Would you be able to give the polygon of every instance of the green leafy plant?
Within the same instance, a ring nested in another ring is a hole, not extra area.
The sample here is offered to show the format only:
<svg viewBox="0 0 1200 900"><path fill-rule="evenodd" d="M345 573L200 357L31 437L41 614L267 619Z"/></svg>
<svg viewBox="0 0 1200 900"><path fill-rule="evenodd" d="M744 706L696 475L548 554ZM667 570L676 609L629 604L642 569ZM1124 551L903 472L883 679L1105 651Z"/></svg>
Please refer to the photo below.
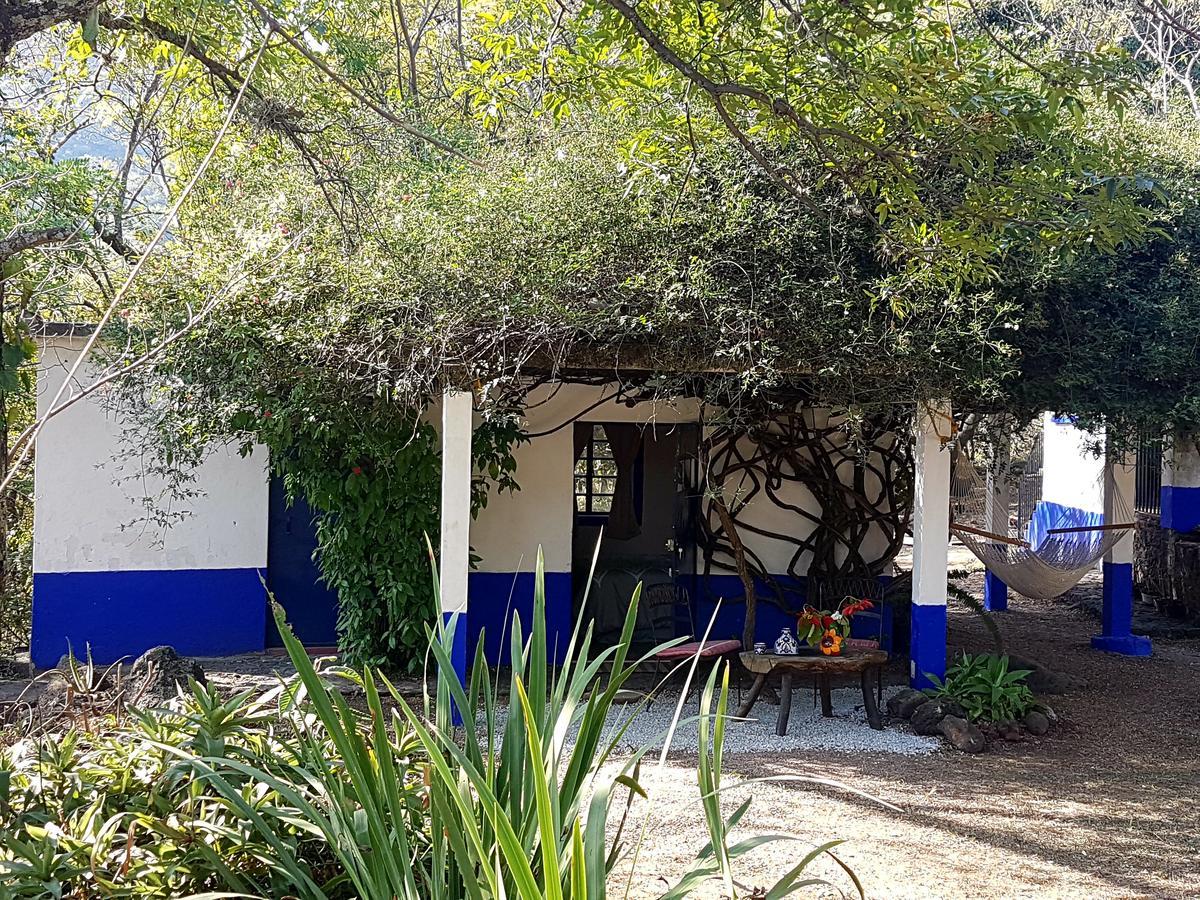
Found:
<svg viewBox="0 0 1200 900"><path fill-rule="evenodd" d="M129 715L22 741L0 755L0 897L182 896L215 889L260 896L291 896L296 884L319 884L329 897L349 897L327 847L297 815L293 797L316 795L309 773L319 751L326 760L336 760L335 748L327 739L308 746L289 738L306 710L284 686L258 696L246 691L226 698L214 688L192 682L186 695L166 709L131 710ZM253 776L230 769L218 789L207 777L211 758L221 758L263 774Z"/></svg>
<svg viewBox="0 0 1200 900"><path fill-rule="evenodd" d="M311 727L330 736L347 766L340 776L348 790L325 791L327 815L305 807L361 896L433 900L463 897L573 898L603 898L607 879L625 851L624 826L634 797L648 797L638 778L649 745L636 750L612 771L606 771L641 704L613 724L611 716L618 693L639 666L661 647L633 660L628 657L637 618L638 594L632 600L618 644L593 654L591 626L576 625L563 667L556 672L549 665L542 556L539 551L529 635L515 618L510 635L513 663L507 679L508 710L500 705L500 676L491 682L481 643L466 685L455 676L450 653L458 623L453 619L429 639L438 675L436 691L424 695L424 709L415 710L387 679L367 668L356 676L364 691L371 728L360 728L347 702L321 682L298 641L287 630L278 606L275 612L287 649L314 709ZM699 782L711 839L666 898L681 898L706 879L720 877L734 898L732 861L778 836L751 838L730 846L727 834L750 806L747 800L727 820L721 812L721 750L728 703L728 671L713 670L701 695ZM412 733L426 760L429 860L417 866L391 797L397 783L384 699L390 700L391 733ZM780 878L767 896L780 897L817 880L803 878L807 865L835 844L822 845ZM455 728L456 710L479 716L461 735ZM619 816L614 838L607 836L612 817ZM680 722L682 703L669 730Z"/></svg>
<svg viewBox="0 0 1200 900"><path fill-rule="evenodd" d="M1006 655L962 653L948 669L944 680L931 675L936 687L925 691L932 696L956 701L965 709L972 721L998 722L1019 720L1037 704L1032 692L1026 681L1029 670L1009 670L1009 659Z"/></svg>

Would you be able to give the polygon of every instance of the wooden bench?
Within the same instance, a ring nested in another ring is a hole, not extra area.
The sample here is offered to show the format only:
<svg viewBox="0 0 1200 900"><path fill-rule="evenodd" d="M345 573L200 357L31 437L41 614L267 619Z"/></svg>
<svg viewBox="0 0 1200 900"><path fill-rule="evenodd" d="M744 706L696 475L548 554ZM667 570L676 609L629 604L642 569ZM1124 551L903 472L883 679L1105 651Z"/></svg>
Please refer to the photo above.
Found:
<svg viewBox="0 0 1200 900"><path fill-rule="evenodd" d="M829 718L833 716L830 680L835 675L859 675L868 723L872 729L883 730L882 718L874 691L873 679L888 661L888 654L882 650L862 650L836 656L759 654L748 652L741 653L740 658L744 667L757 676L744 702L736 713L740 719L748 716L771 674L778 671L781 677L781 691L776 734L786 735L790 713L793 677L797 674L814 674L821 693L822 715Z"/></svg>

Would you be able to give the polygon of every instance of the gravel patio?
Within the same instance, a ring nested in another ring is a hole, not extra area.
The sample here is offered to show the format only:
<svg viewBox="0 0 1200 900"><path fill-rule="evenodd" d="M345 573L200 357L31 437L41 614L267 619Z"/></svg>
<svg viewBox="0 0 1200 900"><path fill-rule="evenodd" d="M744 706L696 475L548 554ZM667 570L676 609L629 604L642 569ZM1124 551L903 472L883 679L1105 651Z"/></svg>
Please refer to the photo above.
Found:
<svg viewBox="0 0 1200 900"><path fill-rule="evenodd" d="M986 753L972 756L945 749L923 755L818 751L731 754L725 764L730 779L809 775L846 782L902 808L898 813L850 794L795 781L752 785L754 801L743 822L743 832L787 832L815 844L838 838L847 842L835 852L856 871L870 898L1195 898L1200 890L1200 641L1157 641L1153 658L1135 659L1097 654L1087 645L1096 621L1074 606L1071 594L1058 601L1033 601L1013 596L1009 613L997 616L1008 647L1086 682L1078 691L1048 699L1063 721L1049 736L1024 743L997 743ZM681 757L664 771L643 773L654 802L638 870L669 878L707 838L696 804L694 775ZM795 849L782 843L756 852L741 868L749 883L768 884L800 856ZM951 604L951 645L972 651L989 649L987 635L978 617ZM637 879L630 897L654 897L664 883ZM813 871L851 888L832 863L821 863ZM981 575L968 582L978 593Z"/></svg>

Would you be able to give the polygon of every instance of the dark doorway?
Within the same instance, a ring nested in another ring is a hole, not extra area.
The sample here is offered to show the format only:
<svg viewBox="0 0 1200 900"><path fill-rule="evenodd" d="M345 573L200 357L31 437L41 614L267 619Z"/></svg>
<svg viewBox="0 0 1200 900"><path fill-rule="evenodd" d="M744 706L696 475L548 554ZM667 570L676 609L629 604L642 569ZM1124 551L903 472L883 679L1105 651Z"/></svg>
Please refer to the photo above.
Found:
<svg viewBox="0 0 1200 900"><path fill-rule="evenodd" d="M273 475L269 492L267 586L286 612L287 619L295 634L308 648L336 646L337 596L320 581L320 572L313 558L317 543L312 511L303 498L297 498L289 507L282 478ZM272 617L268 615L266 647L282 647L282 642Z"/></svg>
<svg viewBox="0 0 1200 900"><path fill-rule="evenodd" d="M598 643L610 642L618 638L635 588L641 583L644 598L654 587L678 586L681 603L689 605L695 568L694 537L689 533L694 518L689 483L699 432L696 424L600 423L575 423L575 474L572 570L576 614L583 607L584 621L592 623ZM639 641L650 641L651 624L639 616ZM602 533L594 580L588 585L588 574Z"/></svg>

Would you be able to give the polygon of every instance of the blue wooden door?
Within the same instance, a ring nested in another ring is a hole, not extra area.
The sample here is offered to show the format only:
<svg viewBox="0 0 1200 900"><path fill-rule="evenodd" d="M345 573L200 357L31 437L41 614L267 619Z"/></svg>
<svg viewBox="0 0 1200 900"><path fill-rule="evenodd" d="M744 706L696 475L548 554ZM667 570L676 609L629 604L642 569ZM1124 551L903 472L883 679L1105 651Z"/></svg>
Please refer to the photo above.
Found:
<svg viewBox="0 0 1200 900"><path fill-rule="evenodd" d="M312 557L317 545L312 512L303 498L297 498L289 508L282 479L276 476L271 481L269 497L267 584L273 595L286 611L287 619L296 635L309 647L331 647L336 645L337 596L320 581L320 572ZM266 643L268 647L280 647L282 643L272 618L268 616Z"/></svg>

